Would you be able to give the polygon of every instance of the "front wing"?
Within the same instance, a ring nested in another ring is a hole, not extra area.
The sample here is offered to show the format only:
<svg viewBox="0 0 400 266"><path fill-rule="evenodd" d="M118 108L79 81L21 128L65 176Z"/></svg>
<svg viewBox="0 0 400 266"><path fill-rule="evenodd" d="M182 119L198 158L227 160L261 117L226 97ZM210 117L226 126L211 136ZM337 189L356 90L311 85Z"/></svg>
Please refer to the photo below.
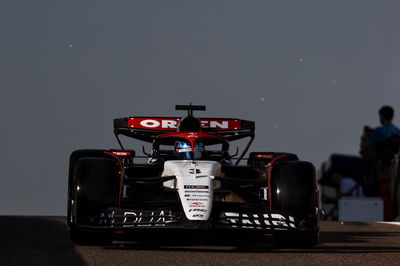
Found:
<svg viewBox="0 0 400 266"><path fill-rule="evenodd" d="M277 231L301 231L310 230L310 228L304 226L304 221L298 219L292 215L284 211L268 212L270 211L258 211L245 208L231 209L214 211L209 220L205 221L188 220L182 212L177 212L167 208L163 209L134 209L110 208L102 211L86 225L78 226L85 228L98 230L107 229L129 231L129 230L154 229L189 229L222 230L226 229L235 230L248 230L259 231L265 233Z"/></svg>

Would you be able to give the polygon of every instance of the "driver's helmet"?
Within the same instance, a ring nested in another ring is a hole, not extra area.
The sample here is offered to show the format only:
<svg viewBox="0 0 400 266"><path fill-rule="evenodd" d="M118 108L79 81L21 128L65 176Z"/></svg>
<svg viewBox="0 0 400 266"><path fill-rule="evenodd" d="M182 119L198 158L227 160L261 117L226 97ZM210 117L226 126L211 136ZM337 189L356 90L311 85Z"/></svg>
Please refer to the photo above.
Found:
<svg viewBox="0 0 400 266"><path fill-rule="evenodd" d="M194 151L189 143L184 141L177 141L175 144L175 150L178 155L179 159L190 160L199 159L203 159L203 155L205 150L202 142L197 142L195 146L195 147Z"/></svg>

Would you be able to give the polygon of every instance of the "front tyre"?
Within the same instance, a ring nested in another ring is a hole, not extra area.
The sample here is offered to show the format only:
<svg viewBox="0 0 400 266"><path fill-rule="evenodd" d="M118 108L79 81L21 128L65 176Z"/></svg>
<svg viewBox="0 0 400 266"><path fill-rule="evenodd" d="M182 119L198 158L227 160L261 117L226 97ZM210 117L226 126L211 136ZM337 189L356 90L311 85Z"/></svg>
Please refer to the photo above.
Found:
<svg viewBox="0 0 400 266"><path fill-rule="evenodd" d="M294 161L280 162L273 166L271 174L271 190L272 211L282 211L289 212L299 220L303 227L301 231L279 231L274 233L274 241L277 246L282 247L291 247L308 248L313 247L317 244L319 237L319 224L318 201L315 172L314 166L310 162Z"/></svg>
<svg viewBox="0 0 400 266"><path fill-rule="evenodd" d="M72 181L70 182L69 195L68 221L70 230L70 237L73 242L80 245L106 245L112 243L112 232L90 231L85 228L96 225L100 213L104 208L115 207L119 195L120 175L120 169L118 164L115 160L107 158L85 157L77 160L74 164L73 169Z"/></svg>

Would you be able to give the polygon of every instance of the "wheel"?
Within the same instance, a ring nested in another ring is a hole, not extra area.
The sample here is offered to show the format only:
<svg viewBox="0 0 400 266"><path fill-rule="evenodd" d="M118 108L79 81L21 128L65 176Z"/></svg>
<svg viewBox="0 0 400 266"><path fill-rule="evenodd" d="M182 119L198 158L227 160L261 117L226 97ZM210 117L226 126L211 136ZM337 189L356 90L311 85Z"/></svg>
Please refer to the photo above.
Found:
<svg viewBox="0 0 400 266"><path fill-rule="evenodd" d="M116 202L119 196L119 188L120 184L119 175L119 165L115 160L106 158L85 157L76 161L73 170L72 181L70 182L69 193L68 222L70 230L70 237L73 242L82 245L108 244L112 242L112 234L108 232L93 232L82 229L82 226L89 225L95 225L96 218L103 209L117 206Z"/></svg>
<svg viewBox="0 0 400 266"><path fill-rule="evenodd" d="M319 227L318 200L315 173L315 168L311 163L299 161L289 161L278 163L273 166L271 174L271 190L272 211L284 211L291 214L304 224L304 230L295 232L289 231L278 231L274 233L274 241L277 246L282 246L306 248L312 247L317 244L319 237Z"/></svg>

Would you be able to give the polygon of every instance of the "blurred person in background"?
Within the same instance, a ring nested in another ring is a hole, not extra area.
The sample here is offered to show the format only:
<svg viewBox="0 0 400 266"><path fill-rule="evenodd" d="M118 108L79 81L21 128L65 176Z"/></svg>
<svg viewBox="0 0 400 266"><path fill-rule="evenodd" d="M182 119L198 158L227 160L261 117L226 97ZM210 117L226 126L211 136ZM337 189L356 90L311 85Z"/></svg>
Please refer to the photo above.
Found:
<svg viewBox="0 0 400 266"><path fill-rule="evenodd" d="M394 125L392 121L394 116L394 109L389 106L383 106L378 111L380 123L382 125L373 129L367 126L364 127L364 131L361 138L360 153L365 163L366 167L364 182L364 188L367 196L380 197L385 201L385 220L390 220L393 216L394 203L390 196L397 188L392 185L398 182L393 182L390 167L394 158L399 151L400 143L400 129Z"/></svg>

